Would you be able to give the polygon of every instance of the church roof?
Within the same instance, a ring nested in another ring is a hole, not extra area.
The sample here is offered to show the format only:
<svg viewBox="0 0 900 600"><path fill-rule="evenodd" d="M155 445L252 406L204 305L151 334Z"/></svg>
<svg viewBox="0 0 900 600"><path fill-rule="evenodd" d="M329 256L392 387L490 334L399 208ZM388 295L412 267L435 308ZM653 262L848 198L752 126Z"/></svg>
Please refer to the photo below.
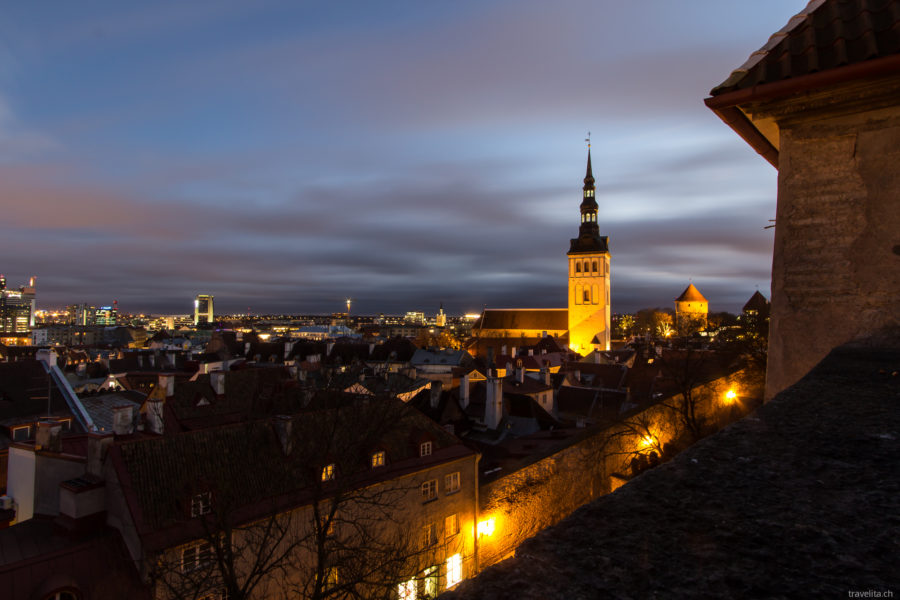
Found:
<svg viewBox="0 0 900 600"><path fill-rule="evenodd" d="M473 329L501 329L555 331L564 331L568 329L568 309L485 309L480 318L473 324Z"/></svg>
<svg viewBox="0 0 900 600"><path fill-rule="evenodd" d="M708 302L707 300L692 283L691 283L676 300L676 302Z"/></svg>
<svg viewBox="0 0 900 600"><path fill-rule="evenodd" d="M711 91L711 96L829 70L900 53L900 4L895 0L811 0L803 10L792 18L783 28L771 36L767 43L755 52L722 83Z"/></svg>
<svg viewBox="0 0 900 600"><path fill-rule="evenodd" d="M585 253L609 252L608 243L608 236L581 236L570 240L570 249L568 254Z"/></svg>

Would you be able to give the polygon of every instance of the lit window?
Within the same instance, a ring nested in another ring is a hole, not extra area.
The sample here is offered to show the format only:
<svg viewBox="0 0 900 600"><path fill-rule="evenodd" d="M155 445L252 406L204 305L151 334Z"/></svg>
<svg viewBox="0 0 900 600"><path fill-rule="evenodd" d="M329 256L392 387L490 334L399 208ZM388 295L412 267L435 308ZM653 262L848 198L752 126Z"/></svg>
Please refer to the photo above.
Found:
<svg viewBox="0 0 900 600"><path fill-rule="evenodd" d="M432 454L432 441L427 441L420 444L420 456L423 457L428 456Z"/></svg>
<svg viewBox="0 0 900 600"><path fill-rule="evenodd" d="M460 554L455 554L447 559L446 564L447 572L446 576L447 584L447 589L459 583L462 579L462 562Z"/></svg>
<svg viewBox="0 0 900 600"><path fill-rule="evenodd" d="M371 457L371 464L372 468L384 466L385 462L385 451L380 451L375 453Z"/></svg>
<svg viewBox="0 0 900 600"><path fill-rule="evenodd" d="M398 592L399 600L416 600L417 596L417 582L415 578L410 580L400 583L398 587Z"/></svg>
<svg viewBox="0 0 900 600"><path fill-rule="evenodd" d="M429 501L435 499L437 496L437 480L429 480L423 483L421 487L422 495L424 501Z"/></svg>
<svg viewBox="0 0 900 600"><path fill-rule="evenodd" d="M460 472L455 472L445 476L445 494L453 493L460 489Z"/></svg>
<svg viewBox="0 0 900 600"><path fill-rule="evenodd" d="M422 574L424 582L423 589L424 598L433 598L437 596L438 588L438 584L439 570L438 566L433 566L424 570Z"/></svg>
<svg viewBox="0 0 900 600"><path fill-rule="evenodd" d="M204 541L192 544L183 548L181 552L181 569L183 573L191 572L199 569L209 564L212 559L212 549L209 543Z"/></svg>
<svg viewBox="0 0 900 600"><path fill-rule="evenodd" d="M327 569L325 574L324 585L324 590L329 590L334 588L338 586L339 580L338 569L335 567L331 567Z"/></svg>
<svg viewBox="0 0 900 600"><path fill-rule="evenodd" d="M335 476L335 465L336 464L332 463L327 465L323 468L321 477L323 481L332 481Z"/></svg>
<svg viewBox="0 0 900 600"><path fill-rule="evenodd" d="M191 517L197 517L211 512L211 492L205 492L194 495L191 500Z"/></svg>
<svg viewBox="0 0 900 600"><path fill-rule="evenodd" d="M423 548L426 548L435 545L437 542L437 528L435 523L430 523L422 528L422 533L421 544Z"/></svg>
<svg viewBox="0 0 900 600"><path fill-rule="evenodd" d="M458 514L455 513L445 518L445 538L448 538L454 536L459 533L459 523Z"/></svg>

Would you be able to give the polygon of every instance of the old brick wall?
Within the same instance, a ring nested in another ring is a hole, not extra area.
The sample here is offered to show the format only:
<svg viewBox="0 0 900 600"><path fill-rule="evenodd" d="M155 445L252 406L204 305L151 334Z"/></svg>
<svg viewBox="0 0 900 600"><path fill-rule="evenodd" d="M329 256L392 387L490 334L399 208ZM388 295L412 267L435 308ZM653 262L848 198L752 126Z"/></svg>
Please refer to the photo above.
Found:
<svg viewBox="0 0 900 600"><path fill-rule="evenodd" d="M811 117L781 121L778 194L772 282L772 303L767 398L801 378L835 346L900 323L900 168L900 108L894 107L853 114L825 115L813 113Z"/></svg>

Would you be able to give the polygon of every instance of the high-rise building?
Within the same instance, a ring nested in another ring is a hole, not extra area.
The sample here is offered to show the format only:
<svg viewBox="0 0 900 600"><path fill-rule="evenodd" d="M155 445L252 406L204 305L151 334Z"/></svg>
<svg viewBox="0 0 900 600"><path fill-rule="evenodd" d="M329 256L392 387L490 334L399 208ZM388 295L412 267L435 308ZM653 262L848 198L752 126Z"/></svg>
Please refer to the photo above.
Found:
<svg viewBox="0 0 900 600"><path fill-rule="evenodd" d="M115 326L117 323L117 301L111 306L102 306L95 310L94 315L94 323L99 326Z"/></svg>
<svg viewBox="0 0 900 600"><path fill-rule="evenodd" d="M214 315L213 302L214 296L204 294L196 295L194 302L194 325L214 323Z"/></svg>
<svg viewBox="0 0 900 600"><path fill-rule="evenodd" d="M0 274L0 333L13 334L29 333L34 326L35 298L34 276L31 278L27 286L22 286L17 290L9 290L6 286L6 278Z"/></svg>

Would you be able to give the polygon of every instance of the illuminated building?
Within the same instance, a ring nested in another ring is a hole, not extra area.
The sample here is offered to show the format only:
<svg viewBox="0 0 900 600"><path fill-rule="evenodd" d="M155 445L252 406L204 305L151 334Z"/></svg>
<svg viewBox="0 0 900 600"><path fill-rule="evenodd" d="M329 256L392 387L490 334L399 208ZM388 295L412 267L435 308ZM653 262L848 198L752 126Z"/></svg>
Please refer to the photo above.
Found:
<svg viewBox="0 0 900 600"><path fill-rule="evenodd" d="M214 315L213 302L214 296L205 294L201 294L196 296L194 303L194 325L214 323Z"/></svg>
<svg viewBox="0 0 900 600"><path fill-rule="evenodd" d="M446 315L443 309L442 303L441 303L438 314L436 315L435 324L438 327L446 327Z"/></svg>
<svg viewBox="0 0 900 600"><path fill-rule="evenodd" d="M94 311L94 324L101 326L115 326L117 323L117 302L114 301L113 306L101 306Z"/></svg>
<svg viewBox="0 0 900 600"><path fill-rule="evenodd" d="M706 328L708 321L708 301L699 291L695 286L691 283L675 301L676 319L676 327L679 335L687 335Z"/></svg>
<svg viewBox="0 0 900 600"><path fill-rule="evenodd" d="M595 197L595 189L589 150L583 189L583 200L580 206L581 220L578 238L571 239L568 255L568 313L569 347L583 356L595 349L610 350L610 255L608 245L608 237L599 235L597 216L598 207Z"/></svg>
<svg viewBox="0 0 900 600"><path fill-rule="evenodd" d="M474 353L487 354L490 349L496 352L503 347L533 345L546 336L568 339L568 347L584 356L594 350L610 350L610 255L608 247L608 237L599 235L594 181L589 150L580 213L579 237L570 240L570 248L567 253L568 273L568 308L526 309L485 309L472 328L472 335L479 339ZM492 345L495 339L499 344Z"/></svg>
<svg viewBox="0 0 900 600"><path fill-rule="evenodd" d="M6 288L6 278L0 274L0 333L9 334L27 334L34 327L35 301L34 277L31 278L27 286L22 286L17 290L10 290Z"/></svg>

